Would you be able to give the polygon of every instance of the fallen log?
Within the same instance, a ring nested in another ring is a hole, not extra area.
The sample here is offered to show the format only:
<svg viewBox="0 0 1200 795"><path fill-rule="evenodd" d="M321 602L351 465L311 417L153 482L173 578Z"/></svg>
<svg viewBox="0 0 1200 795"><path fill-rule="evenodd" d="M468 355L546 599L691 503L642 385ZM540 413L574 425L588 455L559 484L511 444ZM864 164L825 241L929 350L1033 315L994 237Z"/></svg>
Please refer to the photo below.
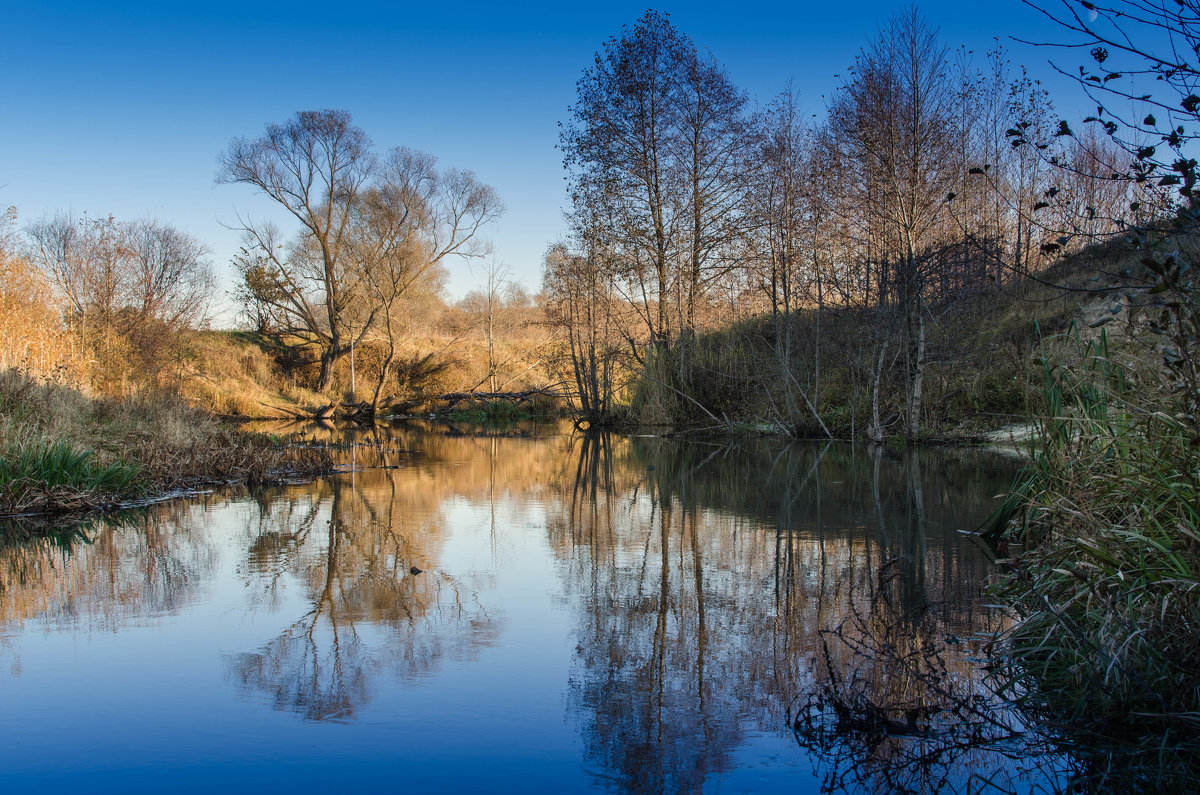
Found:
<svg viewBox="0 0 1200 795"><path fill-rule="evenodd" d="M448 404L445 410L449 410L459 403L465 400L478 401L486 401L507 400L519 403L527 401L539 396L552 397L559 397L558 393L545 389L533 389L529 390L510 392L451 392L429 399L433 401L444 401Z"/></svg>
<svg viewBox="0 0 1200 795"><path fill-rule="evenodd" d="M300 420L326 420L331 417L335 408L333 404L313 409L303 408L292 408L265 403L260 401L260 404L270 409Z"/></svg>

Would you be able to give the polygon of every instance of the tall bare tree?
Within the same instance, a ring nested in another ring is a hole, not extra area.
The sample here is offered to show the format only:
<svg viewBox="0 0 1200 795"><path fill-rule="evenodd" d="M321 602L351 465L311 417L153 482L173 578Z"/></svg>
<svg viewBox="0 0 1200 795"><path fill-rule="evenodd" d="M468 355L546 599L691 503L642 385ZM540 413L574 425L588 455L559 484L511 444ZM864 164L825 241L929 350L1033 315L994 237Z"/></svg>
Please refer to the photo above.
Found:
<svg viewBox="0 0 1200 795"><path fill-rule="evenodd" d="M680 242L681 209L686 205L671 150L677 138L681 64L694 47L672 26L666 16L649 10L632 29L608 40L578 84L578 99L572 110L572 121L563 127L560 145L565 154L565 164L573 175L572 196L575 206L584 210L600 202L608 206L612 238L620 246L622 265L632 277L644 306L652 344L664 348L672 335L669 303Z"/></svg>
<svg viewBox="0 0 1200 795"><path fill-rule="evenodd" d="M377 409L396 354L397 335L401 328L406 300L441 285L439 275L446 261L455 256L468 259L484 255L488 249L479 236L480 230L504 210L496 192L469 171L453 169L438 170L434 156L405 148L394 148L379 167L377 180L353 203L349 252L356 279L364 286L387 349L374 390L371 406L373 414Z"/></svg>
<svg viewBox="0 0 1200 795"><path fill-rule="evenodd" d="M818 320L811 344L814 397L819 391L820 353L820 314L824 307L824 272L827 266L818 250L829 236L824 224L829 223L824 205L823 182L834 179L831 174L814 174L814 147L811 130L802 122L797 94L790 88L777 97L760 120L757 178L753 197L757 244L761 258L766 260L763 288L769 294L777 369L772 373L779 383L783 401L779 421L785 427L795 426L799 415L809 413L825 434L829 435L808 387L796 372L796 338L793 312L815 306Z"/></svg>
<svg viewBox="0 0 1200 795"><path fill-rule="evenodd" d="M938 259L932 256L945 220L947 199L962 166L955 145L956 122L952 101L954 93L948 79L946 48L914 9L894 17L877 38L857 59L854 77L845 84L831 111L831 122L862 168L868 221L879 226L890 270L881 295L896 302L905 342L906 380L906 434L911 440L919 436L926 353L926 281Z"/></svg>
<svg viewBox="0 0 1200 795"><path fill-rule="evenodd" d="M682 236L685 247L677 283L680 342L679 363L681 382L688 374L688 348L695 336L698 304L702 301L707 285L735 263L732 244L745 227L748 184L745 176L753 148L752 127L744 111L747 98L710 53L698 54L694 48L683 51L681 63L676 66L679 75L672 149L684 202Z"/></svg>
<svg viewBox="0 0 1200 795"><path fill-rule="evenodd" d="M665 14L649 11L638 22L606 42L578 83L578 96L559 138L571 185L572 221L580 252L604 252L603 258L581 253L583 263L608 266L612 287L622 291L646 330L623 330L633 353L650 377L674 395L712 415L702 402L692 398L697 328L715 285L732 273L737 262L736 241L746 225L745 173L753 146L745 97L710 53L699 53L693 41L674 27Z"/></svg>
<svg viewBox="0 0 1200 795"><path fill-rule="evenodd" d="M319 346L320 370L316 388L326 392L332 381L333 365L364 337L374 318L372 312L352 330L347 318L356 296L356 282L346 255L350 245L352 207L375 170L376 162L367 134L353 123L349 112L338 110L300 111L285 122L268 124L264 135L254 139L236 138L219 158L217 182L249 184L282 207L301 225L303 240L286 247L277 226L244 220L242 224L246 239L246 253L238 263L244 274L253 272L268 290L263 292L285 322L284 329Z"/></svg>

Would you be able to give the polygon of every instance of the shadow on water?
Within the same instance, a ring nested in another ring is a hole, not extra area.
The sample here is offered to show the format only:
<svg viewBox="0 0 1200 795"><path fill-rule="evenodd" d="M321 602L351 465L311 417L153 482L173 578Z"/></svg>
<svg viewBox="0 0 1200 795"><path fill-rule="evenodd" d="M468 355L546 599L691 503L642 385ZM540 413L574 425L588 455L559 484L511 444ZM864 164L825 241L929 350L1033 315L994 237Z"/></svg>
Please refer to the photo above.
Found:
<svg viewBox="0 0 1200 795"><path fill-rule="evenodd" d="M1013 461L972 450L890 454L839 444L784 444L772 441L715 442L563 432L542 426L495 428L418 423L391 428L307 428L304 442L339 449L345 473L309 483L175 501L72 526L0 528L0 629L30 620L118 628L197 600L222 555L232 556L245 611L281 614L281 628L242 651L222 654L225 676L243 696L309 721L355 722L383 680L428 681L447 661L477 663L483 650L503 642L512 606L494 548L534 527L541 535L574 647L565 682L512 684L532 688L565 686L568 718L581 740L582 764L598 785L636 792L695 792L766 761L747 757L765 736L791 746L791 759L772 758L788 790L810 773L822 791L1056 791L1074 787L1088 755L1028 725L996 695L983 664L1005 617L984 605L980 595L994 567L985 550L958 531L977 525L1012 475ZM487 527L472 543L492 544L492 557L467 565L446 550L456 532L455 505L477 508ZM217 505L236 508L237 525L218 540L206 516Z"/></svg>

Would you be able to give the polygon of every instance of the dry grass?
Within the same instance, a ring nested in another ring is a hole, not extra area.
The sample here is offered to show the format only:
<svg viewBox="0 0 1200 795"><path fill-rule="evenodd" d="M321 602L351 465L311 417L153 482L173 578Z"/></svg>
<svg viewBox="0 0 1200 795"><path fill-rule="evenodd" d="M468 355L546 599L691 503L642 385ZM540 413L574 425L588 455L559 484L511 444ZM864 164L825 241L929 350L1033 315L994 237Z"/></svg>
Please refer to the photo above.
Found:
<svg viewBox="0 0 1200 795"><path fill-rule="evenodd" d="M25 259L6 251L0 245L0 370L15 367L60 380L75 380L82 377L86 369L86 357L70 335L64 334L59 305L45 276Z"/></svg>
<svg viewBox="0 0 1200 795"><path fill-rule="evenodd" d="M189 370L179 392L190 403L210 413L226 417L263 418L280 416L271 406L315 406L325 401L315 393L296 385L296 377L288 375L278 361L281 349L262 336L241 332L197 332L192 335Z"/></svg>
<svg viewBox="0 0 1200 795"><path fill-rule="evenodd" d="M1145 291L1136 287L1143 252L1134 251L1122 239L1113 239L1061 260L1048 269L957 297L931 309L927 330L929 364L926 370L921 425L933 438L969 440L1001 427L1026 422L1030 412L1041 411L1040 376L1033 362L1040 337L1061 334L1079 319L1084 341L1096 339L1102 329L1107 331L1112 349L1126 363L1158 358L1158 351L1132 335L1114 305L1147 304ZM786 362L777 352L772 316L764 314L700 335L681 376L676 347L651 362L632 398L633 419L648 424L686 427L712 425L712 414L734 427L771 427L796 436L823 436L822 429L798 393L802 390L818 409L824 424L839 438L863 433L870 418L872 368L885 321L874 308L831 306L819 316L813 308L796 311L790 318L791 358ZM898 359L885 375L881 390L882 419L902 416L906 391L902 361ZM1163 245L1197 245L1192 241L1173 238ZM903 355L894 340L889 348L896 357Z"/></svg>
<svg viewBox="0 0 1200 795"><path fill-rule="evenodd" d="M287 446L282 440L232 429L178 399L94 399L73 388L46 382L14 370L0 372L0 450L4 454L0 474L0 514L65 511L106 506L133 498L201 482L232 482L264 483L292 475L328 472L332 461L326 452Z"/></svg>
<svg viewBox="0 0 1200 795"><path fill-rule="evenodd" d="M325 395L313 391L319 369L316 351L291 341L281 345L263 336L246 332L199 332L193 335L188 372L179 391L188 402L216 415L243 418L274 418L282 415L277 407L309 409L351 397L351 360L345 355L335 365L331 390ZM434 329L399 340L391 375L380 397L418 404L424 399L449 392L491 389L486 341L476 334L451 335ZM521 391L544 387L556 380L548 368L547 341L522 336L495 340L496 384L504 391ZM355 350L354 398L369 401L375 387L385 352L380 342L369 342Z"/></svg>

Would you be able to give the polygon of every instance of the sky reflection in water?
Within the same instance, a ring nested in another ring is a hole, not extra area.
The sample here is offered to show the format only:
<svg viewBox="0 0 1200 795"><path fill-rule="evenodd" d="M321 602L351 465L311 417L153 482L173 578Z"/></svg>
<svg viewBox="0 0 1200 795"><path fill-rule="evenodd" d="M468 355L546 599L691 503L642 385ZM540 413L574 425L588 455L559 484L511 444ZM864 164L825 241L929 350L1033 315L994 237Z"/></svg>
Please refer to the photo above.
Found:
<svg viewBox="0 0 1200 795"><path fill-rule="evenodd" d="M0 789L7 791L310 790L324 787L421 790L818 791L825 786L896 786L886 770L900 741L873 742L860 760L799 743L789 724L812 693L848 671L879 700L929 699L919 683L834 643L827 656L819 633L855 616L854 629L901 644L962 637L947 663L955 676L978 688L970 639L997 626L976 597L992 567L984 550L956 532L980 520L1017 465L991 453L965 451L895 457L842 445L688 442L651 437L587 436L528 429L508 435L439 432L413 427L359 436L352 473L248 496L211 495L167 504L84 530L88 542L8 539L0 547L0 699L11 730L0 751ZM916 786L960 784L1001 757L973 749L933 768L900 773ZM851 767L869 780L842 779Z"/></svg>

